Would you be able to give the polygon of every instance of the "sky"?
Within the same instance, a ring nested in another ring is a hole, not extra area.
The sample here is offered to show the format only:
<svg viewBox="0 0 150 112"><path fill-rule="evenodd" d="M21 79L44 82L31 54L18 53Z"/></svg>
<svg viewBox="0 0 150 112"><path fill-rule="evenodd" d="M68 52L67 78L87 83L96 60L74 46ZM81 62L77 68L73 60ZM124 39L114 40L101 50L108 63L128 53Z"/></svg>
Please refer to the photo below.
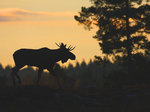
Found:
<svg viewBox="0 0 150 112"><path fill-rule="evenodd" d="M74 15L78 14L78 13L81 9L82 6L89 6L90 4L89 0L0 0L1 1L0 6L0 63L5 66L8 65L14 66L14 63L12 55L15 51L21 48L27 48L36 49L44 47L47 47L51 49L55 49L59 48L55 45L55 42L59 43L60 42L66 43L69 47L69 45L76 46L76 47L72 52L76 55L77 59L76 61L70 61L66 64L71 63L76 63L77 61L82 62L80 61L85 60L87 62L91 59L93 59L95 55L100 55L99 47L98 42L94 39L91 37L95 35L96 30L92 29L94 30L89 31L84 29L82 25L79 25L77 21L74 20Z"/></svg>

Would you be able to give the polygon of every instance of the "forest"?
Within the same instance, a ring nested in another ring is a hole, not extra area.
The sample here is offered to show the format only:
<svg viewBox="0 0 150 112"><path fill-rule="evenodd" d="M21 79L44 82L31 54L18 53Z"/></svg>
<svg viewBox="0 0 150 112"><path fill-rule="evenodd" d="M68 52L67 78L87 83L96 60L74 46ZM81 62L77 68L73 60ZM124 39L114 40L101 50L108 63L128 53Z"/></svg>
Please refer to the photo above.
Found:
<svg viewBox="0 0 150 112"><path fill-rule="evenodd" d="M126 63L122 63L118 62L113 63L107 60L103 61L103 62L96 59L94 61L90 60L87 64L83 59L82 63L76 62L75 66L71 64L70 63L67 67L63 67L58 64L55 65L54 70L55 70L64 89L70 89L89 88L93 88L97 89L102 88L111 88L122 87L122 88L126 87L126 88L131 86L138 87L149 87L150 81L149 83L150 74L149 76L150 57L144 57L144 58L140 55L136 55L138 56L135 56L136 61L135 61L133 66L132 67L132 77L128 75ZM26 67L25 67L21 70L18 73L22 80L22 86L29 86L36 85L38 68L33 68L30 66ZM3 67L4 66L0 65L0 87L7 86L13 86L11 74L11 68L13 67L9 66ZM48 86L52 88L57 88L57 84L53 75L51 75L48 71L44 71L42 74L42 79L39 85Z"/></svg>
<svg viewBox="0 0 150 112"><path fill-rule="evenodd" d="M72 64L70 64L66 67L62 67L58 64L56 64L54 69L60 78L59 78L64 88L68 89L71 88L77 89L78 88L98 88L102 87L104 78L104 76L109 76L107 75L111 73L111 71L114 71L120 68L119 65L110 63L107 63L104 68L104 66L99 64L98 62L94 61L91 60L88 64L84 61L83 60L80 64L78 61L74 67ZM22 85L36 85L37 76L37 72L39 70L35 68L33 69L32 67L28 66L19 71L18 73L22 79ZM0 67L0 78L1 82L0 86L13 86L12 82L11 71L11 66L9 66L3 67L1 64ZM49 73L48 71L44 71L42 74L42 79L40 83L40 85L51 86L49 87L56 88L57 86L57 85L55 81L54 76Z"/></svg>
<svg viewBox="0 0 150 112"><path fill-rule="evenodd" d="M149 58L144 59L140 55L135 58L140 60L134 63L132 74L132 78L127 71L126 63L123 64L118 62L114 63L105 60L103 63L96 59L93 61L91 60L88 64L84 61L81 63L77 62L75 66L69 63L68 67L62 67L58 64L56 64L55 69L57 74L59 78L60 83L62 86L62 90L59 89L54 76L47 71L43 71L41 81L39 85L36 84L37 78L37 72L38 72L36 68L28 67L24 68L18 72L22 80L22 84L17 84L16 88L13 85L12 78L10 74L11 72L11 66L4 67L0 64L0 90L1 88L0 97L0 111L5 112L28 112L32 111L43 112L51 111L58 112L68 112L70 111L75 112L79 111L80 112L86 111L87 112L95 111L96 112L102 111L103 112L109 112L113 111L120 112L120 111L124 112L128 112L133 111L131 112L145 111L150 110L149 105L149 98L150 100L149 93L150 93L149 89L150 83L149 79L150 77L149 75L150 71L149 67L150 63Z"/></svg>

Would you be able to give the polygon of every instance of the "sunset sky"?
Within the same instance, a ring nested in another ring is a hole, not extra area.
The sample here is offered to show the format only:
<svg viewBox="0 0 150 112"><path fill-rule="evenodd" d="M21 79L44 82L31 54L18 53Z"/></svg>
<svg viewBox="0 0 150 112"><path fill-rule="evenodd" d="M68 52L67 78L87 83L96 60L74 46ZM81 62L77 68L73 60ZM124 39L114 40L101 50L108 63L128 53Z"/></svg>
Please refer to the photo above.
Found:
<svg viewBox="0 0 150 112"><path fill-rule="evenodd" d="M84 58L85 62L92 58L96 55L100 55L99 48L97 41L91 37L96 34L95 33L96 30L88 31L83 28L83 26L78 24L74 19L74 15L76 15L80 10L82 6L89 6L90 4L89 0L0 0L1 1L0 6L0 63L4 65L14 65L13 59L12 55L15 50L22 48L31 48L35 49L43 47L47 47L52 49L56 49L57 47L54 42L63 42L69 45L76 46L76 49L72 52L76 54L77 58L77 59L80 63Z"/></svg>

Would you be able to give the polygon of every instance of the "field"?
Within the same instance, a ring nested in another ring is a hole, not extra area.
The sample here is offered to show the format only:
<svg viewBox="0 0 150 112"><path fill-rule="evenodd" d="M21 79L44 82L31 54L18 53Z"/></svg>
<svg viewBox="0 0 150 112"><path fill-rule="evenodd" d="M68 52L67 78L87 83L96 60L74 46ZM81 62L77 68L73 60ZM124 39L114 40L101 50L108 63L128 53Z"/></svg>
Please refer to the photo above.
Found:
<svg viewBox="0 0 150 112"><path fill-rule="evenodd" d="M150 90L145 88L140 88L112 89L104 88L106 89L88 89L68 90L64 90L52 89L48 87L44 86L23 86L19 87L6 87L1 88L0 97L0 112L150 112Z"/></svg>

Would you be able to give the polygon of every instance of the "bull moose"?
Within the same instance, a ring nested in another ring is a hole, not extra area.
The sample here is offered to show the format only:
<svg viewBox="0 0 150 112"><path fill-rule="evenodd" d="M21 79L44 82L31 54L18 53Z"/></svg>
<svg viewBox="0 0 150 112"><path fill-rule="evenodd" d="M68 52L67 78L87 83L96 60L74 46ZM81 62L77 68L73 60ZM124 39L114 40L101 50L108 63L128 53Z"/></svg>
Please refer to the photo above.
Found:
<svg viewBox="0 0 150 112"><path fill-rule="evenodd" d="M41 75L44 69L47 69L50 73L54 75L58 84L58 85L61 89L61 86L58 80L57 74L56 76L54 69L54 64L55 66L56 62L60 61L63 63L64 63L68 61L68 59L75 60L76 56L70 51L74 50L75 47L72 47L71 45L67 48L66 46L68 45L61 43L57 44L56 42L56 45L60 48L56 49L51 49L44 47L45 48L35 49L20 49L14 52L13 56L15 64L15 65L12 69L11 75L12 75L13 80L13 84L16 85L16 83L15 79L17 78L19 83L21 84L21 79L17 73L20 69L26 65L30 66L34 66L39 68L38 71L38 78L37 82L38 84L41 78Z"/></svg>

